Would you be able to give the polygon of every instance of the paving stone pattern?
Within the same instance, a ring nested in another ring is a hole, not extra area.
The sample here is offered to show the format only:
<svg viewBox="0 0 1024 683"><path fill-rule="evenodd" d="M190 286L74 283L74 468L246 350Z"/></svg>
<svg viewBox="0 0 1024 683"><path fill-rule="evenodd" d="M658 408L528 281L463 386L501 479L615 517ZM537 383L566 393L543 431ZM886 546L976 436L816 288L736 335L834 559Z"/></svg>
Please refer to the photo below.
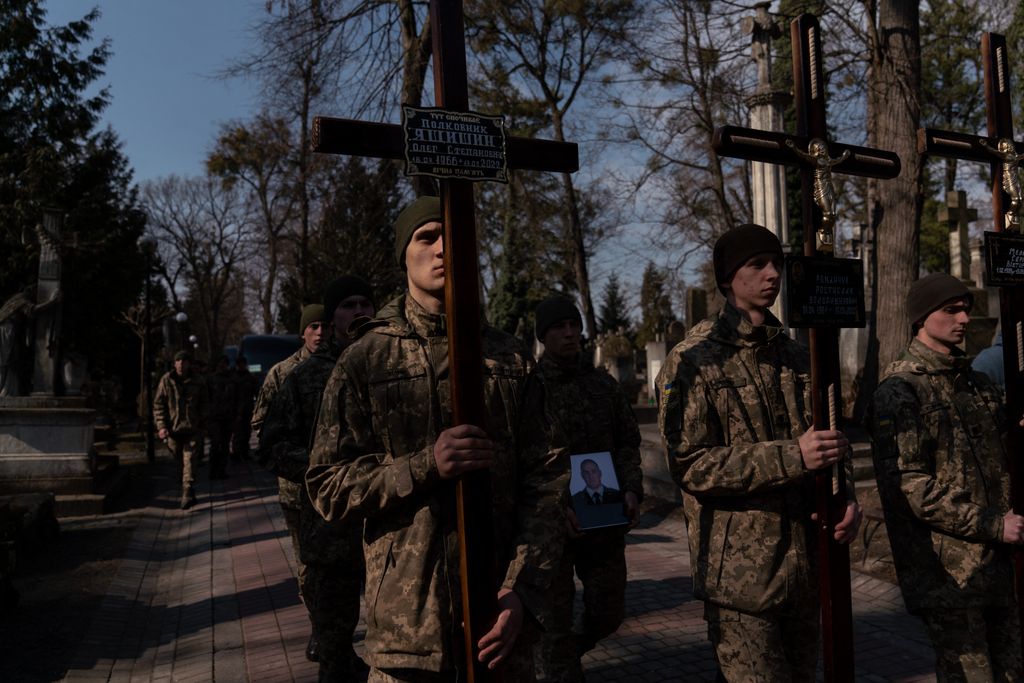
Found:
<svg viewBox="0 0 1024 683"><path fill-rule="evenodd" d="M164 491L143 513L133 539L85 640L81 641L65 681L165 682L214 681L316 681L318 669L303 656L310 629L306 613L298 598L292 551L277 502L274 478L257 468L234 464L230 480L214 482L199 481L197 506L189 511L178 510L177 491ZM693 600L684 525L678 509L664 517L648 513L628 538L627 620L619 630L584 659L588 683L659 681L714 681L716 672L699 601ZM853 580L858 681L933 681L931 651L919 622L906 614L896 586L855 572ZM363 626L359 626L356 648L361 653Z"/></svg>

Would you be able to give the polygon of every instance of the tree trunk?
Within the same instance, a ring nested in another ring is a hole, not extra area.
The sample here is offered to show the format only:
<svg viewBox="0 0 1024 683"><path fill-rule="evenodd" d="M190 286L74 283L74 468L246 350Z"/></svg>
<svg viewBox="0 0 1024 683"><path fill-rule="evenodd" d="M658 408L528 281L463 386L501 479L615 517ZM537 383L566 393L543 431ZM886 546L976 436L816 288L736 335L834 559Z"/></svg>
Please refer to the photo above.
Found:
<svg viewBox="0 0 1024 683"><path fill-rule="evenodd" d="M882 369L900 354L910 340L910 326L906 317L905 298L911 284L918 276L919 250L919 233L923 200L921 159L916 150L916 132L920 122L921 63L920 57L919 9L916 0L879 0L878 5L878 21L870 35L872 60L869 82L869 96L872 100L870 125L874 138L899 155L903 167L898 178L879 182L875 211L881 220L876 235L877 271L881 276L877 286L887 295L876 297L877 311L878 364Z"/></svg>
<svg viewBox="0 0 1024 683"><path fill-rule="evenodd" d="M429 16L425 18L421 29L417 28L414 4L411 0L398 0L403 52L401 99L401 103L413 106L420 106L426 74L432 52L432 40ZM412 176L410 180L416 195L432 194L436 192L433 180L425 176ZM397 161L385 161L384 163L401 163Z"/></svg>

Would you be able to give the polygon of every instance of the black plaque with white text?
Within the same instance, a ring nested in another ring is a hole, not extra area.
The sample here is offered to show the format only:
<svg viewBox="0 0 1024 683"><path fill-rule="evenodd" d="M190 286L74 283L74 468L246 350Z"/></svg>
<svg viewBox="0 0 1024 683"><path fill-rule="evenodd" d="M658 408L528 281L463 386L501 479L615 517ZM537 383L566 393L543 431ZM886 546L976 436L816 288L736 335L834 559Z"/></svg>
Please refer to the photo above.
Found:
<svg viewBox="0 0 1024 683"><path fill-rule="evenodd" d="M422 108L403 106L402 124L405 145L406 175L424 175L441 179L508 182L505 127L502 116L489 116L473 112L451 112L436 108Z"/></svg>
<svg viewBox="0 0 1024 683"><path fill-rule="evenodd" d="M791 255L786 258L786 285L789 325L798 328L826 327L841 328L865 327L865 312L863 276L863 263L858 259L822 258Z"/></svg>
<svg viewBox="0 0 1024 683"><path fill-rule="evenodd" d="M1024 236L1006 232L988 232L984 232L985 259L986 264L985 273L986 286L1012 287L1024 285Z"/></svg>

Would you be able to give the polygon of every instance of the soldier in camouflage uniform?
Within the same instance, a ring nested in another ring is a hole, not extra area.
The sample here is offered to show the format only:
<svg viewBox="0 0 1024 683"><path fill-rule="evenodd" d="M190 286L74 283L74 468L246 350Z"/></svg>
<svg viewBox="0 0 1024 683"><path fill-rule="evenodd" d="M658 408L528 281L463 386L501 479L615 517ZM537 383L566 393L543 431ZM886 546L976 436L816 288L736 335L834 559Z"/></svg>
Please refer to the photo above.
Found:
<svg viewBox="0 0 1024 683"><path fill-rule="evenodd" d="M340 353L350 342L348 332L353 320L373 315L372 291L366 282L354 276L344 276L329 284L324 298L325 325L332 332L309 358L301 363L288 375L270 403L263 426L261 441L270 450L259 455L278 476L300 486L299 557L305 567L304 600L312 622L321 683L365 680L368 669L355 653L352 642L359 615L359 603L364 575L362 544L362 524L326 522L312 506L304 487L306 470L309 464L309 450L324 388Z"/></svg>
<svg viewBox="0 0 1024 683"><path fill-rule="evenodd" d="M256 375L249 371L248 362L245 356L237 356L234 376L237 411L232 431L231 444L231 456L233 461L240 462L249 459L250 441L252 430L252 419L256 397L260 387Z"/></svg>
<svg viewBox="0 0 1024 683"><path fill-rule="evenodd" d="M1024 541L1024 518L1011 511L1006 443L1007 425L1003 395L985 375L970 369L970 358L957 348L966 333L973 297L959 278L935 273L913 283L907 299L908 316L916 335L905 353L888 367L874 397L875 469L900 586L908 610L922 618L937 653L937 681L1023 681L1019 620L1014 595L1011 545Z"/></svg>
<svg viewBox="0 0 1024 683"><path fill-rule="evenodd" d="M260 440L260 453L269 454L272 444L263 440L261 432L264 420L271 401L288 375L312 354L322 341L327 328L323 323L323 305L311 304L303 308L300 325L304 345L289 357L273 366L267 374L257 398L252 418L252 429ZM292 543L297 565L297 575L300 597L304 599L306 572L305 566L301 558L299 533L301 512L302 486L278 476L279 499ZM312 661L317 661L317 647L314 632L307 646L307 657ZM266 466L268 461L260 460L260 464Z"/></svg>
<svg viewBox="0 0 1024 683"><path fill-rule="evenodd" d="M565 470L570 467L568 455L610 451L624 504L624 510L633 525L639 520L639 505L643 494L639 447L641 438L633 410L617 381L604 371L595 368L589 357L581 352L582 317L573 302L563 297L551 297L540 304L536 312L536 338L544 344L544 353L529 379L525 409L543 412L550 422L552 444L566 448ZM566 507L566 545L548 596L550 619L537 654L538 668L542 670L543 680L576 683L583 680L580 658L601 639L615 632L624 618L626 576L625 537L628 527L614 527L583 532L571 506ZM584 610L580 630L573 632L575 588L574 572L582 581Z"/></svg>
<svg viewBox="0 0 1024 683"><path fill-rule="evenodd" d="M454 479L466 471L490 470L500 586L495 586L500 611L495 626L480 640L482 662L502 670L506 683L534 681L531 638L560 549L563 524L561 494L567 483L555 453L548 453L540 425L518 409L530 363L521 343L485 324L481 332L487 432L473 425L453 426L444 296L443 246L440 204L437 198L420 198L404 209L396 221L396 258L406 268L408 291L384 307L340 358L327 384L306 479L310 497L325 519L365 524L367 632L365 642L371 683L465 680Z"/></svg>
<svg viewBox="0 0 1024 683"><path fill-rule="evenodd" d="M187 509L195 504L194 486L194 469L199 465L196 461L208 409L208 396L205 385L190 372L190 355L183 350L174 355L174 369L161 377L154 399L154 420L159 438L165 442L170 450L181 475L182 486L181 509Z"/></svg>
<svg viewBox="0 0 1024 683"><path fill-rule="evenodd" d="M694 595L705 602L705 618L721 673L729 681L814 681L818 646L818 581L815 558L813 472L849 460L849 444L842 432L812 429L808 351L788 336L768 309L779 295L782 253L777 237L761 226L743 225L726 232L714 246L715 278L727 301L718 316L701 322L670 353L657 380L660 391L659 425L666 443L672 475L682 488L693 572ZM845 517L836 527L836 540L847 543L855 537L861 515L850 485Z"/></svg>
<svg viewBox="0 0 1024 683"><path fill-rule="evenodd" d="M210 469L209 476L210 480L227 478L226 468L230 445L231 433L237 413L237 385L228 365L227 356L220 356L216 362L215 371L210 375L207 383L210 397L210 406L208 418L208 429L210 441Z"/></svg>

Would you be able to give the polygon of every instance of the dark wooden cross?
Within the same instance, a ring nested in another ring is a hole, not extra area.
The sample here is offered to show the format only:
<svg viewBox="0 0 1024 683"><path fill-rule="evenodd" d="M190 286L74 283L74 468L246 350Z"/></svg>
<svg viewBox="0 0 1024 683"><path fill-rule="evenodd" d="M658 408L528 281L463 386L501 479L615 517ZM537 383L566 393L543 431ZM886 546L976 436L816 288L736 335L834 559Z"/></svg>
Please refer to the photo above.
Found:
<svg viewBox="0 0 1024 683"><path fill-rule="evenodd" d="M826 121L825 84L822 73L822 54L818 19L805 13L791 23L795 109L797 113L797 135L731 126L716 128L713 145L720 155L771 163L798 165L801 172L805 256L827 258L834 252L835 201L831 172L878 178L892 178L898 176L901 166L898 156L890 152L828 141ZM848 547L834 541L834 526L842 519L846 505L846 481L844 469L838 466L834 472L820 471L815 476L816 504L818 515L818 544L823 634L824 673L827 681L853 681L852 613ZM812 408L814 427L818 429L838 429L841 418L840 404L839 331L838 327L813 327L809 331L813 392Z"/></svg>
<svg viewBox="0 0 1024 683"><path fill-rule="evenodd" d="M931 129L919 129L918 134L918 151L922 154L962 159L990 164L992 178L993 232L1002 233L1007 230L1021 234L1019 211L1013 212L1014 199L1006 190L1007 184L1017 182L1017 162L1007 163L1004 155L1011 154L1018 156L1024 153L1024 145L1015 142L1013 136L1010 72L1005 36L987 32L982 38L982 53L984 65L988 137ZM1013 510L1019 514L1024 513L1024 430L1018 423L1024 412L1024 292L1024 286L1000 286L1000 316L1003 339L1003 358L1005 378L1005 397L1010 428L1007 452L1010 459L1011 497ZM1014 549L1015 582L1019 613L1024 617L1024 552L1019 547ZM1001 142L1003 146L1002 155L998 154Z"/></svg>
<svg viewBox="0 0 1024 683"><path fill-rule="evenodd" d="M441 186L444 232L445 294L454 425L471 424L486 429L486 412L483 390L479 271L472 182L464 180L443 180ZM478 640L492 627L497 613L496 596L502 577L498 577L494 545L489 472L480 471L460 476L456 486L456 498L465 647L467 659L466 681L496 681L495 675L477 662ZM430 14L434 81L437 106L448 111L465 112L469 109L462 0L430 0ZM406 158L401 126L315 116L313 128L313 150L318 152L395 159ZM506 148L508 168L557 172L574 172L579 168L577 144L508 136Z"/></svg>

